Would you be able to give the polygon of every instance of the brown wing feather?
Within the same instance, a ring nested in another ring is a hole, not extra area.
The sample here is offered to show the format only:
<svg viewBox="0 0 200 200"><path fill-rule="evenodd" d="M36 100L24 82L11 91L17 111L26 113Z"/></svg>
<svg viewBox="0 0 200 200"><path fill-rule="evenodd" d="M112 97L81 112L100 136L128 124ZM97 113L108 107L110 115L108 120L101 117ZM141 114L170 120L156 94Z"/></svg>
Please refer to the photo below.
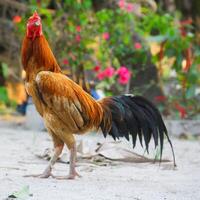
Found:
<svg viewBox="0 0 200 200"><path fill-rule="evenodd" d="M83 132L90 128L94 128L94 127L98 128L102 118L102 109L100 105L88 94L78 85L70 79L63 74L44 71L37 73L36 82L38 86L39 91L41 94L43 99L47 105L47 107L51 109L69 128L73 132Z"/></svg>

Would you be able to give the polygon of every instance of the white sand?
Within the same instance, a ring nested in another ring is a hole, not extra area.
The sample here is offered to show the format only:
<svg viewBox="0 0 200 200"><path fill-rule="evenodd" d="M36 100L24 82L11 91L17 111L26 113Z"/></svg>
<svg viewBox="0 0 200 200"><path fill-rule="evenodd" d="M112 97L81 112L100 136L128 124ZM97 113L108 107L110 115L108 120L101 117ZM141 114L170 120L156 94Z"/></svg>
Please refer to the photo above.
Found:
<svg viewBox="0 0 200 200"><path fill-rule="evenodd" d="M36 141L33 136L33 131L24 130L20 128L12 127L0 127L0 200L5 198L14 191L19 190L25 186L28 185L33 196L27 199L34 200L94 200L154 200L196 200L200 199L200 141L191 141L179 140L172 138L175 147L178 169L173 171L171 168L171 163L161 164L160 168L158 164L144 163L114 163L114 165L104 166L93 166L88 165L76 167L83 177L75 180L56 180L52 178L47 179L29 178L22 177L26 174L42 172L47 164L47 161L37 158L34 154L37 152L43 153L44 149L52 146L47 134L42 132L34 133L38 135ZM68 171L68 165L61 163L56 163L54 170L54 174L67 175ZM164 158L171 158L171 152L168 145L165 145L164 154Z"/></svg>

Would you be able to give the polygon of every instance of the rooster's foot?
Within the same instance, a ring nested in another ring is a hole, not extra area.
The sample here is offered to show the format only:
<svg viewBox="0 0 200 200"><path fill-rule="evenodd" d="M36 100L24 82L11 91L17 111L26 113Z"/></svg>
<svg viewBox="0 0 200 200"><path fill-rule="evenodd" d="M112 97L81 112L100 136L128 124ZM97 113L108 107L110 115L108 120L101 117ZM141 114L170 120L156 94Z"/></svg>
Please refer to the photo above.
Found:
<svg viewBox="0 0 200 200"><path fill-rule="evenodd" d="M76 172L73 173L71 173L67 176L51 176L54 178L60 180L71 180L76 178L74 177L79 177L80 179L81 175L80 175Z"/></svg>
<svg viewBox="0 0 200 200"><path fill-rule="evenodd" d="M23 177L29 177L42 178L49 178L50 176L54 177L54 176L51 172L51 168L48 167L42 174L38 174L26 175Z"/></svg>

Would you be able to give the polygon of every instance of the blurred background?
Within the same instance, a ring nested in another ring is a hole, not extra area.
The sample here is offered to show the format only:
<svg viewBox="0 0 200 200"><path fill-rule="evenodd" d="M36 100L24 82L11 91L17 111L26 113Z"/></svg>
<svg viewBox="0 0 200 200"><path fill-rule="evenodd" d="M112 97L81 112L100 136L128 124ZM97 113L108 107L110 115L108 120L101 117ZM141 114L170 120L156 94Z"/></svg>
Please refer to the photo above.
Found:
<svg viewBox="0 0 200 200"><path fill-rule="evenodd" d="M143 95L155 103L166 118L175 120L184 119L200 119L200 78L200 0L194 0L74 0L31 0L27 1L19 0L0 0L0 111L1 115L13 114L16 115L25 115L27 110L27 105L31 104L31 100L28 98L24 88L25 72L23 71L20 59L20 50L25 31L26 22L29 17L36 9L41 16L43 23L43 30L63 71L71 78L79 84L96 99L100 98L104 96L128 93Z"/></svg>

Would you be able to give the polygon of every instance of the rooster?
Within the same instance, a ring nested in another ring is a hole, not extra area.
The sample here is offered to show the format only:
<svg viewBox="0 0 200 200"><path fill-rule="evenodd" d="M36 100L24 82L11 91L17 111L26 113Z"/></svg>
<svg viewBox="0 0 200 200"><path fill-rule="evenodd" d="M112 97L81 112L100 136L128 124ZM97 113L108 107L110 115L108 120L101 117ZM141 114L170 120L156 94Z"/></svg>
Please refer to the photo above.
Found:
<svg viewBox="0 0 200 200"><path fill-rule="evenodd" d="M48 165L42 174L36 175L32 175L42 178L54 177L51 172L54 165L62 151L65 143L70 151L70 168L68 176L60 177L55 177L59 179L74 179L78 174L75 167L76 161L76 147L75 134L83 134L90 131L101 129L104 136L111 135L114 140L124 137L128 140L132 139L133 147L135 147L137 136L142 146L144 141L145 147L147 151L152 136L156 147L160 144L161 154L162 155L164 136L166 136L171 146L175 165L175 160L173 148L164 123L158 110L151 102L140 96L124 95L113 97L107 97L101 100L96 101L77 84L63 74L56 60L42 31L42 24L40 16L35 12L28 20L26 30L26 34L23 41L21 54L23 67L26 72L26 76L25 87L27 92L32 98L37 110L43 119L47 130L51 137L54 145L54 154L50 160Z"/></svg>

